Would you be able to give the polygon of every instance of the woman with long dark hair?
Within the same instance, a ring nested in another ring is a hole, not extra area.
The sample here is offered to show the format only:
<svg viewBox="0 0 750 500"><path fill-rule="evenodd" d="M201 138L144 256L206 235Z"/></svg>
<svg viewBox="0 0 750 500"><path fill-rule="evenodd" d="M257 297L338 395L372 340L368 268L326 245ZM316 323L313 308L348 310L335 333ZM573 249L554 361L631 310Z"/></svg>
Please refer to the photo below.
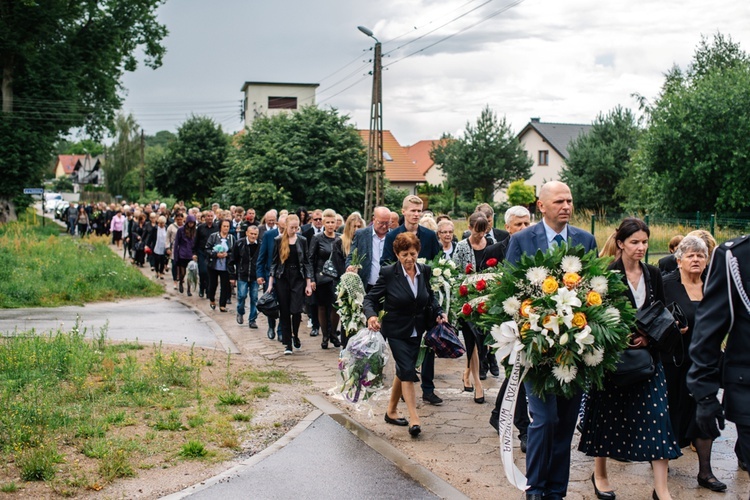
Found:
<svg viewBox="0 0 750 500"><path fill-rule="evenodd" d="M177 278L180 293L183 293L187 266L193 257L193 250L196 232L197 221L194 215L189 214L184 225L178 228L173 247L173 256L177 269ZM189 282L188 284L187 296L192 296Z"/></svg>
<svg viewBox="0 0 750 500"><path fill-rule="evenodd" d="M229 266L231 261L226 257L228 257L230 249L234 247L235 241L234 236L229 233L230 225L230 220L225 219L220 222L219 228L219 232L211 234L208 238L205 248L206 253L208 256L208 264L209 284L207 294L210 304L211 309L215 309L216 303L215 298L216 290L220 282L220 293L219 304L221 312L228 312L226 307L231 289Z"/></svg>
<svg viewBox="0 0 750 500"><path fill-rule="evenodd" d="M668 413L667 388L664 371L658 351L650 347L647 335L636 328L631 334L630 349L649 349L656 368L655 373L648 380L623 387L616 387L605 380L604 390L589 391L579 450L594 458L594 471L591 478L597 498L610 500L615 498L615 493L610 486L607 474L606 459L610 457L622 460L651 462L653 473L654 489L652 497L656 500L671 499L667 482L669 460L677 458L682 454L674 436ZM627 218L622 221L614 238L621 255L609 268L621 273L623 283L628 287L626 294L635 309L647 307L657 300L664 302L665 298L661 274L657 268L643 262L648 245L650 230L641 219Z"/></svg>
<svg viewBox="0 0 750 500"><path fill-rule="evenodd" d="M292 347L301 348L301 344L298 333L305 304L305 296L312 296L312 277L313 273L308 254L308 242L304 237L298 234L300 227L300 219L293 214L286 217L286 229L283 234L274 239L274 248L268 283L267 292L271 292L275 287L280 310L280 322L283 343L285 344L285 355L291 355L293 351Z"/></svg>

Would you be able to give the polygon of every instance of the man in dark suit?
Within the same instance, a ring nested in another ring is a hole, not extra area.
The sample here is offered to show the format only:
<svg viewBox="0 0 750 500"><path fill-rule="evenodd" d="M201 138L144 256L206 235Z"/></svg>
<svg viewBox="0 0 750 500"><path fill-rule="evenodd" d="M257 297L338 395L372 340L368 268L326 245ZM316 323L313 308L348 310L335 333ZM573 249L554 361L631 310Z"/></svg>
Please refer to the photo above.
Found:
<svg viewBox="0 0 750 500"><path fill-rule="evenodd" d="M384 266L397 260L393 250L393 243L397 235L407 231L415 233L420 240L421 248L418 255L419 258L424 258L429 261L435 258L441 250L441 246L434 231L419 225L423 207L423 201L416 195L409 195L402 202L402 212L404 216L404 223L388 233L385 239L383 253L380 260L380 265ZM421 385L423 401L433 405L440 405L443 401L434 391L434 352L428 349L421 367Z"/></svg>
<svg viewBox="0 0 750 500"><path fill-rule="evenodd" d="M741 469L747 470L747 461L750 456L750 355L750 245L749 236L743 236L726 242L715 249L705 284L704 296L696 311L694 329L689 351L693 363L687 374L687 386L697 402L696 421L702 431L715 439L724 427L724 413L726 409L726 418L736 424L738 437L735 449ZM724 357L724 364L720 366L721 344L729 331ZM723 405L717 400L717 393L722 382L724 388Z"/></svg>
<svg viewBox="0 0 750 500"><path fill-rule="evenodd" d="M263 220L263 223L259 225L259 241L263 242L263 237L266 232L275 228L277 219L277 211L272 209L267 212L266 213Z"/></svg>
<svg viewBox="0 0 750 500"><path fill-rule="evenodd" d="M286 216L282 215L272 229L265 231L258 253L256 268L257 281L259 290L264 291L269 278L271 265L273 261L274 240L286 226ZM269 327L267 333L268 338L272 340L278 332L279 342L282 342L280 324L275 334L276 320L273 318L268 318ZM265 217L268 217L268 212ZM275 213L274 218L275 223Z"/></svg>
<svg viewBox="0 0 750 500"><path fill-rule="evenodd" d="M533 393L533 386L525 381L529 410L532 422L528 429L526 464L527 486L526 499L561 499L566 495L570 472L570 458L571 444L581 400L581 394L568 398L546 393L544 400ZM511 237L505 259L516 265L524 254L532 256L539 250L545 252L554 246L565 243L570 246L583 245L586 251L596 250L596 241L590 233L569 225L573 210L573 200L569 187L558 180L545 183L540 190L537 206L543 217L542 221L515 234Z"/></svg>
<svg viewBox="0 0 750 500"><path fill-rule="evenodd" d="M373 212L373 220L371 225L356 231L351 245L350 252L346 259L347 272L352 272L356 271L359 275L367 293L377 281L380 269L380 260L383 250L390 220L390 210L385 207L376 207ZM356 270L352 263L352 257L355 249L360 260L360 268Z"/></svg>

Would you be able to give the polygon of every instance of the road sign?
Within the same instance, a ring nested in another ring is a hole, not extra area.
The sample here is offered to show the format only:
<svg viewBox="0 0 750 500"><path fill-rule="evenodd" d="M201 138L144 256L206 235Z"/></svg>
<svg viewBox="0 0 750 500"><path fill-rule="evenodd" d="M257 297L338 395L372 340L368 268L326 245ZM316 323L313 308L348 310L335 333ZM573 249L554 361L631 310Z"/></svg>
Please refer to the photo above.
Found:
<svg viewBox="0 0 750 500"><path fill-rule="evenodd" d="M23 192L26 194L36 195L40 195L44 193L44 188L24 188Z"/></svg>

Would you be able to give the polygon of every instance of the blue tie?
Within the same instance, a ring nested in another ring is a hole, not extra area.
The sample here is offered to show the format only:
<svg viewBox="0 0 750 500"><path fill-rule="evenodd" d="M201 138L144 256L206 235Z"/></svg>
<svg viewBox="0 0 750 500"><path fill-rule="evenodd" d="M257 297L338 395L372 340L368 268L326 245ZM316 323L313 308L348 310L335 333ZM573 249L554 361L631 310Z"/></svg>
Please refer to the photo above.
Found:
<svg viewBox="0 0 750 500"><path fill-rule="evenodd" d="M556 242L557 246L561 246L565 241L563 237L559 234L556 234L553 239Z"/></svg>

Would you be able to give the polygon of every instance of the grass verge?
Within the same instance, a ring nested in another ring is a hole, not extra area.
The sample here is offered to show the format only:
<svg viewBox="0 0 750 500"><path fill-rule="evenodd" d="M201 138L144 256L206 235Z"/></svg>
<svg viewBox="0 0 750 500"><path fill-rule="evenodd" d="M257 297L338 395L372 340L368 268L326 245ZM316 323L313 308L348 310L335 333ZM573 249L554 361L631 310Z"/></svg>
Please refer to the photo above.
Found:
<svg viewBox="0 0 750 500"><path fill-rule="evenodd" d="M131 297L155 296L163 293L162 287L152 282L109 250L107 237L72 238L64 234L56 224L48 224L43 227L30 216L23 214L17 222L0 225L0 283L0 308L51 307Z"/></svg>

